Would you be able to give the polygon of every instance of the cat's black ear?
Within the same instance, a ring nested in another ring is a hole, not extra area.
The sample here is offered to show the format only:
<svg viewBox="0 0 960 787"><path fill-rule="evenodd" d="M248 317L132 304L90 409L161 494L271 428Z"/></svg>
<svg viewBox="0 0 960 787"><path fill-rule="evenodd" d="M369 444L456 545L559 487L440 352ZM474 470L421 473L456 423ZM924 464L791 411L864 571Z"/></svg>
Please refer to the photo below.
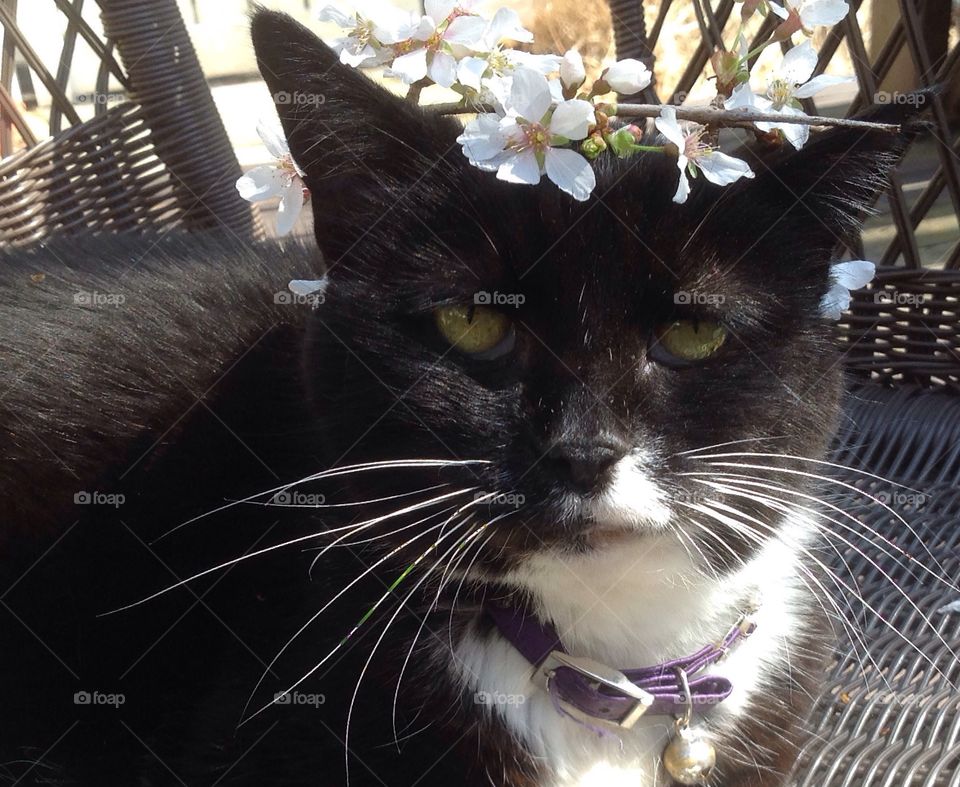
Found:
<svg viewBox="0 0 960 787"><path fill-rule="evenodd" d="M258 9L252 17L252 38L259 68L272 94L294 160L305 173L305 182L311 191L316 235L322 250L329 256L339 257L398 201L424 199L429 192L429 174L437 178L462 158L455 140L461 126L450 118L433 117L412 103L390 93L354 68L341 64L338 55L314 34L286 14Z"/></svg>
<svg viewBox="0 0 960 787"><path fill-rule="evenodd" d="M861 115L858 119L900 126L899 132L839 127L811 135L809 142L799 151L787 152L771 159L756 157L749 161L757 178L744 184L739 198L745 216L754 226L770 233L767 241L779 244L782 233L813 250L826 252L845 242L850 242L860 230L863 218L889 184L889 178L911 141L925 126L917 118L932 102L932 90L901 97L908 100L875 108Z"/></svg>

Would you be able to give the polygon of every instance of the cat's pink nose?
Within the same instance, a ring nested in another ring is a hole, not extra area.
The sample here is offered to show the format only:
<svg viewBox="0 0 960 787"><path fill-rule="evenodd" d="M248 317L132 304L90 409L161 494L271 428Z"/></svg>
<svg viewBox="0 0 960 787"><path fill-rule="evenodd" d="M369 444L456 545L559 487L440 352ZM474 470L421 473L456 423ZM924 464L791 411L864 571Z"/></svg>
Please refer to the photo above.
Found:
<svg viewBox="0 0 960 787"><path fill-rule="evenodd" d="M596 492L609 480L614 466L630 450L627 445L611 437L599 440L589 441L566 441L555 444L547 454L547 458L561 482L581 493Z"/></svg>

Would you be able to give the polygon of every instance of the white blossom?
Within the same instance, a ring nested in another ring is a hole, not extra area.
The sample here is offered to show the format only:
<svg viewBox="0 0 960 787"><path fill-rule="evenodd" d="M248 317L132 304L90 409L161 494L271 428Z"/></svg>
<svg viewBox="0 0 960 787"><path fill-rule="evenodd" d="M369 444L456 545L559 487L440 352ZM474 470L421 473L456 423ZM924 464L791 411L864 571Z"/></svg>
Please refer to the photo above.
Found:
<svg viewBox="0 0 960 787"><path fill-rule="evenodd" d="M582 57L577 49L569 49L563 57L559 66L560 78L564 88L574 91L578 89L584 82L586 78L586 71Z"/></svg>
<svg viewBox="0 0 960 787"><path fill-rule="evenodd" d="M876 271L874 263L861 260L837 263L831 266L830 271L831 285L828 291L822 298L820 306L821 315L826 319L839 320L843 312L849 307L851 300L851 290L859 289L867 285L874 278Z"/></svg>
<svg viewBox="0 0 960 787"><path fill-rule="evenodd" d="M368 67L381 64L393 57L393 50L389 45L398 34L407 38L415 33L420 17L382 3L374 7L371 2L357 2L349 9L339 4L325 6L319 13L319 21L332 22L347 30L347 35L336 40L333 47L339 52L341 63L355 67Z"/></svg>
<svg viewBox="0 0 960 787"><path fill-rule="evenodd" d="M505 98L503 115L481 114L467 125L458 140L471 163L479 168L496 172L498 178L507 182L536 185L544 174L562 190L581 201L588 199L596 185L596 176L589 162L577 151L564 147L572 141L584 139L595 121L595 109L589 102L577 99L561 102L553 106L554 98L546 78L535 70L520 68L514 72L509 96Z"/></svg>
<svg viewBox="0 0 960 787"><path fill-rule="evenodd" d="M426 13L421 19L416 31L406 40L395 42L395 49L400 53L390 65L390 74L401 78L406 84L412 84L428 76L437 84L449 88L457 81L457 59L470 52L481 50L484 45L483 38L489 23L480 16L469 12L470 2L444 2L440 0L427 0L425 7Z"/></svg>
<svg viewBox="0 0 960 787"><path fill-rule="evenodd" d="M615 63L604 71L601 77L615 92L628 95L641 91L650 84L652 76L650 71L641 61L634 59L625 59Z"/></svg>
<svg viewBox="0 0 960 787"><path fill-rule="evenodd" d="M261 120L257 127L258 134L269 152L276 160L274 164L255 167L239 178L236 183L237 191L243 199L253 202L280 197L277 222L277 233L281 236L287 235L292 229L303 207L307 191L303 179L304 174L293 159L279 123Z"/></svg>
<svg viewBox="0 0 960 787"><path fill-rule="evenodd" d="M680 126L677 120L675 107L663 106L660 117L655 120L656 127L666 139L677 147L679 153L677 162L680 173L678 188L672 200L677 203L684 203L688 197L690 188L688 175L695 177L699 169L708 181L717 185L728 185L743 177L754 178L754 173L747 163L723 153L701 141L706 128L696 124L691 124L685 129Z"/></svg>
<svg viewBox="0 0 960 787"><path fill-rule="evenodd" d="M771 1L770 6L774 13L784 19L795 18L803 28L808 30L817 26L832 26L840 22L849 13L849 6L847 0L786 0L785 7Z"/></svg>
<svg viewBox="0 0 960 787"><path fill-rule="evenodd" d="M831 86L852 81L852 77L839 77L824 75L810 78L817 65L818 57L810 41L806 40L801 44L792 48L784 55L781 63L769 79L766 96L755 95L747 84L739 85L725 103L725 109L748 108L785 115L801 116L805 114L800 107L799 99L808 98ZM767 132L778 129L795 148L800 149L808 141L810 130L808 125L795 123L756 122L757 129Z"/></svg>

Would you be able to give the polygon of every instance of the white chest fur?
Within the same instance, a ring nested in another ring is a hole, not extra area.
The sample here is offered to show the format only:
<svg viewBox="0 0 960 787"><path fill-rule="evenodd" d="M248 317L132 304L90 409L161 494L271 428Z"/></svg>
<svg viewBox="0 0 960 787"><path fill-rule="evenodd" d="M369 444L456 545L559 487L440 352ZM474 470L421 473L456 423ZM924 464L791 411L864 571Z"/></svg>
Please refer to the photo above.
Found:
<svg viewBox="0 0 960 787"><path fill-rule="evenodd" d="M784 525L780 540L770 542L738 571L718 579L699 571L682 545L671 536L651 537L588 556L537 556L509 579L531 593L540 616L553 621L569 653L589 657L618 668L651 665L690 653L721 637L734 624L746 600L759 594L762 600L755 633L709 671L730 678L735 691L724 703L708 711L713 730L738 718L752 694L763 688L773 665L788 657L788 642L806 598L799 568L798 542L805 542L813 528L799 518ZM485 712L493 713L532 755L543 760L554 775L546 787L652 787L666 782L659 757L674 728L671 717L648 716L618 736L603 736L558 713L550 698L532 682L533 667L500 634L481 635L471 628L458 645L455 673Z"/></svg>

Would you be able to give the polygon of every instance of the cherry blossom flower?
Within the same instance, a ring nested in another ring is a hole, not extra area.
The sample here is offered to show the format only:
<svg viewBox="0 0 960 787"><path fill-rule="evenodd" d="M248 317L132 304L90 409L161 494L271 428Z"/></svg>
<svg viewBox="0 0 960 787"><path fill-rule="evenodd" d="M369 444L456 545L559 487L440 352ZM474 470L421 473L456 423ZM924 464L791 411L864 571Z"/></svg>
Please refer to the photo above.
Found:
<svg viewBox="0 0 960 787"><path fill-rule="evenodd" d="M820 306L821 315L826 319L839 320L843 312L849 307L851 300L851 291L864 287L874 278L876 271L874 263L861 260L837 263L831 266L830 271L831 285L828 291L822 298Z"/></svg>
<svg viewBox="0 0 960 787"><path fill-rule="evenodd" d="M277 160L274 164L255 167L239 178L236 183L237 190L242 198L250 203L280 197L277 222L277 233L281 236L287 235L292 229L304 205L305 199L309 192L303 180L304 174L294 162L279 122L271 123L261 120L257 127L258 134L269 152Z"/></svg>
<svg viewBox="0 0 960 787"><path fill-rule="evenodd" d="M401 78L406 84L412 84L428 76L439 85L449 88L457 81L457 70L458 56L483 49L483 39L489 24L484 18L469 11L470 1L452 2L448 0L425 0L425 13L416 30L409 38L393 42L395 51L398 55L391 65L390 73Z"/></svg>
<svg viewBox="0 0 960 787"><path fill-rule="evenodd" d="M334 41L334 47L339 51L341 63L355 67L368 67L382 64L393 57L393 51L388 45L397 34L408 39L416 30L420 17L382 3L374 9L369 2L354 4L350 11L339 5L328 5L321 9L319 16L320 21L333 22L348 31L347 35Z"/></svg>
<svg viewBox="0 0 960 787"><path fill-rule="evenodd" d="M497 172L497 177L507 182L534 185L539 183L544 173L562 190L581 202L588 199L596 185L596 176L589 162L577 151L563 147L572 141L584 139L595 121L595 109L589 102L576 99L560 102L553 108L554 99L549 84L543 75L531 69L518 68L513 75L510 94L506 99L503 116L488 113L480 115L466 126L458 140L471 163L479 168Z"/></svg>
<svg viewBox="0 0 960 787"><path fill-rule="evenodd" d="M784 56L780 65L769 79L766 96L759 96L752 93L748 84L739 85L725 103L726 110L746 107L786 115L803 115L798 99L808 98L833 85L849 82L854 78L823 75L810 78L817 65L818 57L810 41L806 40L801 44L790 49ZM767 132L778 129L795 148L801 149L808 139L810 131L809 126L796 123L756 122L757 129Z"/></svg>
<svg viewBox="0 0 960 787"><path fill-rule="evenodd" d="M696 124L689 124L686 130L681 128L676 117L676 108L671 106L663 106L660 117L655 120L655 125L668 141L677 147L680 176L677 190L673 198L674 203L684 203L689 195L690 186L688 176L696 177L697 170L701 171L707 180L717 185L728 185L743 177L754 178L754 173L747 163L723 153L701 140L706 129Z"/></svg>
<svg viewBox="0 0 960 787"><path fill-rule="evenodd" d="M616 62L604 71L600 78L615 92L628 95L641 91L650 84L652 76L650 71L641 61L634 59L625 59Z"/></svg>
<svg viewBox="0 0 960 787"><path fill-rule="evenodd" d="M571 91L575 91L582 86L586 78L586 71L582 57L577 49L570 49L563 57L559 66L560 78L564 88Z"/></svg>
<svg viewBox="0 0 960 787"><path fill-rule="evenodd" d="M511 75L517 67L531 68L545 75L557 70L560 65L560 58L555 55L537 55L501 46L506 39L527 43L533 41L533 34L522 26L518 14L511 9L500 8L487 26L476 47L476 53L461 58L457 66L457 81L477 98L488 98L483 95L488 80Z"/></svg>
<svg viewBox="0 0 960 787"><path fill-rule="evenodd" d="M783 33L791 34L801 29L808 31L813 27L822 26L832 26L840 22L849 12L849 6L847 0L786 0L784 7L771 0L770 7L775 14L785 20Z"/></svg>

